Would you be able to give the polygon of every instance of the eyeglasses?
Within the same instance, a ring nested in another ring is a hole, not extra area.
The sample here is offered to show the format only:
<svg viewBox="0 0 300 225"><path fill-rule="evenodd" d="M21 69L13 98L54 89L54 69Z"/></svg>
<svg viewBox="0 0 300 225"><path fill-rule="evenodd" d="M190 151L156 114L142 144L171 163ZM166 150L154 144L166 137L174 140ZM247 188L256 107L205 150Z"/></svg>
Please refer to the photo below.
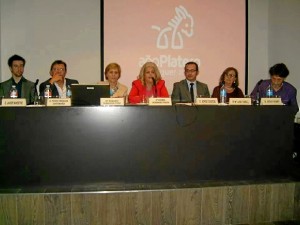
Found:
<svg viewBox="0 0 300 225"><path fill-rule="evenodd" d="M62 68L54 68L51 70L56 71L64 71L66 69Z"/></svg>
<svg viewBox="0 0 300 225"><path fill-rule="evenodd" d="M231 78L235 78L236 76L232 74L225 74L226 77Z"/></svg>
<svg viewBox="0 0 300 225"><path fill-rule="evenodd" d="M189 72L193 73L197 71L197 70L194 69L190 70L186 69L185 72L185 73L189 73Z"/></svg>

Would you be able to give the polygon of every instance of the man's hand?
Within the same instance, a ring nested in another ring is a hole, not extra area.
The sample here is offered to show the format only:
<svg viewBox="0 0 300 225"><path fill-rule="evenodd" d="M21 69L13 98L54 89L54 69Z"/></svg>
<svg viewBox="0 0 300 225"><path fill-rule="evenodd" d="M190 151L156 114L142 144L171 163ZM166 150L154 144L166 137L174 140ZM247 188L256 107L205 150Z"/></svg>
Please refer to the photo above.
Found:
<svg viewBox="0 0 300 225"><path fill-rule="evenodd" d="M52 77L49 82L52 84L55 82L63 81L63 76L61 76L59 72L55 72L52 76Z"/></svg>

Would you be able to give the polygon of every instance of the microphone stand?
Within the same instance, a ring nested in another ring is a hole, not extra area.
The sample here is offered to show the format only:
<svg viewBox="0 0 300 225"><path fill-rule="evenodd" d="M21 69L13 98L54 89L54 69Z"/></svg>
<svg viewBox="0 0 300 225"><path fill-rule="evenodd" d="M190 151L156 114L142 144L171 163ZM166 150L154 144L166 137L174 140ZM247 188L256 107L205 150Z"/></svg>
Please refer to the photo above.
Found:
<svg viewBox="0 0 300 225"><path fill-rule="evenodd" d="M154 96L156 99L157 95L157 91L156 82L155 78L152 77L154 88Z"/></svg>
<svg viewBox="0 0 300 225"><path fill-rule="evenodd" d="M34 91L34 103L33 101L34 105L36 100L39 96L38 95L37 86L39 82L39 79L36 79L36 81L34 85L35 90Z"/></svg>
<svg viewBox="0 0 300 225"><path fill-rule="evenodd" d="M257 106L261 105L260 104L260 100L259 87L263 80L261 79L257 84L257 88L254 104Z"/></svg>
<svg viewBox="0 0 300 225"><path fill-rule="evenodd" d="M39 79L37 79L35 83L35 95L39 94L38 93L37 88L38 82L39 84Z"/></svg>

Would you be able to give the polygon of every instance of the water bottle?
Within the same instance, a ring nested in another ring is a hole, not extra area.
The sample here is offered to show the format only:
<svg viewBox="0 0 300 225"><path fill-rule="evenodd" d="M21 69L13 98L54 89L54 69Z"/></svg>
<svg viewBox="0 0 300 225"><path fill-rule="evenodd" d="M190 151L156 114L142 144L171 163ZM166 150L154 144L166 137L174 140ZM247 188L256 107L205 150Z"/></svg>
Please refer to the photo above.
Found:
<svg viewBox="0 0 300 225"><path fill-rule="evenodd" d="M220 90L220 103L222 104L226 104L226 100L227 94L225 87L225 85L223 84Z"/></svg>
<svg viewBox="0 0 300 225"><path fill-rule="evenodd" d="M271 98L273 97L273 91L271 85L269 85L266 90L266 97Z"/></svg>
<svg viewBox="0 0 300 225"><path fill-rule="evenodd" d="M15 85L12 85L11 89L10 90L10 98L18 98L18 91Z"/></svg>
<svg viewBox="0 0 300 225"><path fill-rule="evenodd" d="M72 94L71 88L69 84L67 87L66 94L67 99L68 98L71 98Z"/></svg>
<svg viewBox="0 0 300 225"><path fill-rule="evenodd" d="M51 98L52 96L52 90L50 89L50 85L46 85L46 87L44 91L44 97L47 98Z"/></svg>

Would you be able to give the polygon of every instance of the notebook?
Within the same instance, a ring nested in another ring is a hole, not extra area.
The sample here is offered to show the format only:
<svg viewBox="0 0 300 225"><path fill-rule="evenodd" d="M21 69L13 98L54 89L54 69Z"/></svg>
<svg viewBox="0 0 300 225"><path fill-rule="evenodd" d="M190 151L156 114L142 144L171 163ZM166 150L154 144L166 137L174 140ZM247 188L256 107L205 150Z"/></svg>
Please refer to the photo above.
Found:
<svg viewBox="0 0 300 225"><path fill-rule="evenodd" d="M90 84L92 85L84 84L72 84L71 87L72 95L71 100L72 106L99 106L100 104L100 98L109 98L110 96L110 88L109 84Z"/></svg>

